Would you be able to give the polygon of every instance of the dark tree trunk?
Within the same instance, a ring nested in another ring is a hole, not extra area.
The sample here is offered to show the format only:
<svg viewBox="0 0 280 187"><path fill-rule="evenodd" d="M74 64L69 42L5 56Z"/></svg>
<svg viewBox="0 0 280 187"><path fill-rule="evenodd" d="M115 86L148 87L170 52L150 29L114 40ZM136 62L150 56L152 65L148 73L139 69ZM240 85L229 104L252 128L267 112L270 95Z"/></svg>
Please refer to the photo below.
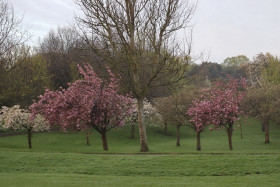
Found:
<svg viewBox="0 0 280 187"><path fill-rule="evenodd" d="M197 140L197 151L200 151L201 149L200 136L200 132L196 132Z"/></svg>
<svg viewBox="0 0 280 187"><path fill-rule="evenodd" d="M241 135L240 133L241 136L241 139L243 139L243 134L242 125L240 124Z"/></svg>
<svg viewBox="0 0 280 187"><path fill-rule="evenodd" d="M86 136L86 142L88 146L90 146L89 137L88 133Z"/></svg>
<svg viewBox="0 0 280 187"><path fill-rule="evenodd" d="M167 123L164 123L164 135L167 135Z"/></svg>
<svg viewBox="0 0 280 187"><path fill-rule="evenodd" d="M106 132L101 135L102 136L103 150L106 151L108 150L107 138L106 137Z"/></svg>
<svg viewBox="0 0 280 187"><path fill-rule="evenodd" d="M89 135L87 132L86 137L86 142L88 146L90 146Z"/></svg>
<svg viewBox="0 0 280 187"><path fill-rule="evenodd" d="M264 125L265 123L265 144L270 143L269 136L269 121L267 121L269 120L265 121Z"/></svg>
<svg viewBox="0 0 280 187"><path fill-rule="evenodd" d="M135 137L135 126L134 122L131 126L131 138L134 139Z"/></svg>
<svg viewBox="0 0 280 187"><path fill-rule="evenodd" d="M232 126L228 128L230 129L227 130L228 137L229 147L230 150L233 150L232 141L232 137L233 131Z"/></svg>
<svg viewBox="0 0 280 187"><path fill-rule="evenodd" d="M28 148L31 149L32 149L31 137L32 135L32 129L27 129L28 135Z"/></svg>
<svg viewBox="0 0 280 187"><path fill-rule="evenodd" d="M265 122L266 124L265 120L261 120L262 132L265 132L266 131L266 127L264 126L266 125Z"/></svg>
<svg viewBox="0 0 280 187"><path fill-rule="evenodd" d="M89 147L90 145L90 138L89 140L90 135L94 132L90 131L87 131L86 134L86 142Z"/></svg>
<svg viewBox="0 0 280 187"><path fill-rule="evenodd" d="M141 146L140 150L141 152L145 152L149 151L148 145L147 141L146 128L144 121L143 104L143 99L137 99L137 104L138 120L139 133L140 139L140 146Z"/></svg>
<svg viewBox="0 0 280 187"><path fill-rule="evenodd" d="M176 146L180 147L178 146L180 146L180 129L181 125L177 125L177 141Z"/></svg>

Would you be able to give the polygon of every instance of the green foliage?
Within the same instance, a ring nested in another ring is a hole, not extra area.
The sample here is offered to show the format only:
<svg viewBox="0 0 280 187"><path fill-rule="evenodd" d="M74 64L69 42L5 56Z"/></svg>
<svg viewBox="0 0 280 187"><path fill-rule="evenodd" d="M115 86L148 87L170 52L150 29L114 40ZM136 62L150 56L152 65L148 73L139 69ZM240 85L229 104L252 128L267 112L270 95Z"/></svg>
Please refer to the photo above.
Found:
<svg viewBox="0 0 280 187"><path fill-rule="evenodd" d="M82 78L81 73L80 75L79 70L77 66L79 64L72 62L70 65L70 70L72 81L73 82L77 80Z"/></svg>
<svg viewBox="0 0 280 187"><path fill-rule="evenodd" d="M230 66L239 66L245 64L249 62L249 59L244 55L238 55L240 56L230 57L226 58L222 64L222 65L227 67Z"/></svg>
<svg viewBox="0 0 280 187"><path fill-rule="evenodd" d="M21 53L25 53L26 55L16 61L12 71L6 74L3 80L0 84L0 106L11 106L15 104L18 104L22 106L27 106L31 104L33 99L36 99L38 95L43 94L45 87L50 87L51 83L50 78L52 77L48 73L47 69L48 65L47 61L40 55L32 55L28 48L23 48Z"/></svg>
<svg viewBox="0 0 280 187"><path fill-rule="evenodd" d="M265 56L268 62L266 67L264 69L263 67L262 76L264 81L267 82L276 84L280 84L280 61L279 57L271 55L272 54L267 53Z"/></svg>

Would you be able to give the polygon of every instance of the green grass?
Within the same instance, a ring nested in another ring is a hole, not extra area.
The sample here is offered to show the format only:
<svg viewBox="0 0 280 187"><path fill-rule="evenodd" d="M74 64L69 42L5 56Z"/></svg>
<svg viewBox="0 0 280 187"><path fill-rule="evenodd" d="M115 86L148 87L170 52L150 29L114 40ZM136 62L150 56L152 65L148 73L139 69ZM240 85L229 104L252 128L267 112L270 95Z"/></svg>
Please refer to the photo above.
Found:
<svg viewBox="0 0 280 187"><path fill-rule="evenodd" d="M227 135L224 131L214 131L210 132L207 128L201 135L201 143L202 149L201 153L280 153L280 125L271 125L270 130L270 144L264 144L264 132L261 132L261 127L258 121L251 119L250 120L251 125L247 125L243 127L243 139L241 139L240 133L240 129L234 131L233 138L233 151L229 151ZM0 151L14 151L49 152L91 153L105 153L102 147L101 136L95 131L90 137L91 146L87 146L85 132L69 133L57 132L47 133L35 133L32 138L33 150L27 150L27 136L23 135L4 137L0 137ZM148 137L148 142L150 150L149 153L198 153L196 150L196 137L194 132L190 128L186 127L181 128L181 147L176 147L176 132L175 127L170 126L168 130L168 136L164 135L162 127L148 127L147 131ZM130 139L130 126L126 126L118 129L113 129L107 133L109 149L108 153L139 153L140 148L138 132L136 128L136 135L135 139Z"/></svg>
<svg viewBox="0 0 280 187"><path fill-rule="evenodd" d="M43 133L35 133L32 138L33 150L27 149L27 135L0 137L0 186L279 186L280 176L280 126L272 125L270 132L271 144L264 144L264 135L258 122L252 119L249 125L243 127L243 139L240 138L240 129L234 132L233 141L233 151L229 151L226 132L211 131L206 130L201 135L202 151L197 152L195 134L187 126L181 129L181 147L176 147L176 133L174 127L168 127L169 135L165 136L160 127L148 127L148 141L151 154L139 154L139 141L138 136L134 139L130 139L130 126L108 132L109 151L103 151L100 135L95 133L91 135L91 146L87 146L84 132L66 134L61 132ZM102 154L104 153L115 153L113 154Z"/></svg>
<svg viewBox="0 0 280 187"><path fill-rule="evenodd" d="M75 184L78 186L97 185L130 186L134 184L133 186L154 186L187 185L200 185L220 186L242 184L246 186L252 185L257 186L277 186L280 178L280 156L271 154L253 155L239 154L211 155L205 154L191 155L96 155L84 154L62 153L46 153L12 152L0 152L0 158L1 162L0 171L0 176L1 184L14 185L21 184L21 186L37 186L41 181L48 186L66 186Z"/></svg>

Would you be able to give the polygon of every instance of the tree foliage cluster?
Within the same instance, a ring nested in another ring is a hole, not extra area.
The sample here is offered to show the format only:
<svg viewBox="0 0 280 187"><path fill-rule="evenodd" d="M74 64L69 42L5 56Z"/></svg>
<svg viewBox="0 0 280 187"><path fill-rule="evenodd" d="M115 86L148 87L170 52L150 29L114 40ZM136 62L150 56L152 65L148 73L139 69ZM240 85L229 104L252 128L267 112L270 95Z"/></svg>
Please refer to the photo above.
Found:
<svg viewBox="0 0 280 187"><path fill-rule="evenodd" d="M108 68L108 73L110 77L110 81L106 82L99 77L93 70L92 66L84 66L85 70L79 66L79 70L85 79L75 81L73 84L69 83L69 87L67 89L63 89L59 91L52 91L47 89L44 94L40 96L40 100L30 106L33 115L42 114L51 125L58 125L66 131L67 129L80 130L93 129L101 134L104 150L108 150L108 146L107 142L106 133L113 128L119 127L125 125L125 119L132 111L132 99L127 95L125 96L118 94L118 80Z"/></svg>

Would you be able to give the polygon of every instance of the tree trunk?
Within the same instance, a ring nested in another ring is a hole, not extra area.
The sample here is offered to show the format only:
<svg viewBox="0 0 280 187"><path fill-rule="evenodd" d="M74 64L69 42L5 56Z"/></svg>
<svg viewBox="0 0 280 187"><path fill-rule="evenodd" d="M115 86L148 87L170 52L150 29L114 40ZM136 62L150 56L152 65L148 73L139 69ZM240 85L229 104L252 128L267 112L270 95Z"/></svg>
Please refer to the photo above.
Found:
<svg viewBox="0 0 280 187"><path fill-rule="evenodd" d="M90 135L94 132L92 131L86 131L86 142L89 147L90 145L90 138L89 140Z"/></svg>
<svg viewBox="0 0 280 187"><path fill-rule="evenodd" d="M180 129L181 125L177 125L177 141L176 146L180 147L178 146L180 146Z"/></svg>
<svg viewBox="0 0 280 187"><path fill-rule="evenodd" d="M167 123L164 123L164 135L167 135Z"/></svg>
<svg viewBox="0 0 280 187"><path fill-rule="evenodd" d="M141 146L140 150L141 152L145 152L149 151L148 145L147 143L146 126L144 122L143 104L143 99L137 99L137 104L138 120L139 131L140 141L140 146Z"/></svg>
<svg viewBox="0 0 280 187"><path fill-rule="evenodd" d="M27 129L28 135L28 148L31 149L32 149L31 137L32 135L32 129Z"/></svg>
<svg viewBox="0 0 280 187"><path fill-rule="evenodd" d="M101 135L102 136L103 150L106 151L108 150L107 138L106 137L106 132Z"/></svg>
<svg viewBox="0 0 280 187"><path fill-rule="evenodd" d="M265 126L265 144L270 143L269 136L269 122L267 119L264 124Z"/></svg>
<svg viewBox="0 0 280 187"><path fill-rule="evenodd" d="M131 128L131 138L134 139L135 137L135 125L136 124L132 123Z"/></svg>
<svg viewBox="0 0 280 187"><path fill-rule="evenodd" d="M88 146L90 146L89 137L90 134L87 132L86 137L86 142Z"/></svg>
<svg viewBox="0 0 280 187"><path fill-rule="evenodd" d="M86 142L87 146L90 146L89 137L88 133L86 136Z"/></svg>
<svg viewBox="0 0 280 187"><path fill-rule="evenodd" d="M228 127L230 128L227 130L228 137L229 147L230 150L233 150L232 141L232 135L233 131L232 127Z"/></svg>
<svg viewBox="0 0 280 187"><path fill-rule="evenodd" d="M196 132L197 140L197 151L200 151L201 149L200 136L200 132Z"/></svg>
<svg viewBox="0 0 280 187"><path fill-rule="evenodd" d="M261 120L262 132L265 132L266 129L265 124L266 123L265 120Z"/></svg>
<svg viewBox="0 0 280 187"><path fill-rule="evenodd" d="M243 134L242 125L240 124L241 135L240 133L241 136L241 139L243 139Z"/></svg>

